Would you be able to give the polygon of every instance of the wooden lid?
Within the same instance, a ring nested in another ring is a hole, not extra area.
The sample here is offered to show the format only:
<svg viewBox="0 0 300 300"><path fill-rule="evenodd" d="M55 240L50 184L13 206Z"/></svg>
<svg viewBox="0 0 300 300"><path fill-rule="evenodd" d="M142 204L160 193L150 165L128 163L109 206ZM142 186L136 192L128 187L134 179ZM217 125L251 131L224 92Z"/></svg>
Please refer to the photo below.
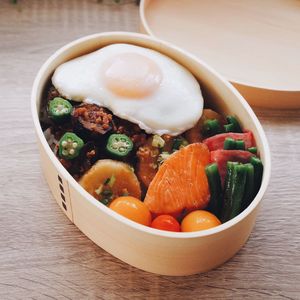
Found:
<svg viewBox="0 0 300 300"><path fill-rule="evenodd" d="M250 104L257 106L276 108L300 108L300 1L296 0L245 0L241 1L227 0L212 1L208 0L142 0L140 8L142 30L149 34L173 43L186 50L196 55L201 59L205 61L233 83Z"/></svg>

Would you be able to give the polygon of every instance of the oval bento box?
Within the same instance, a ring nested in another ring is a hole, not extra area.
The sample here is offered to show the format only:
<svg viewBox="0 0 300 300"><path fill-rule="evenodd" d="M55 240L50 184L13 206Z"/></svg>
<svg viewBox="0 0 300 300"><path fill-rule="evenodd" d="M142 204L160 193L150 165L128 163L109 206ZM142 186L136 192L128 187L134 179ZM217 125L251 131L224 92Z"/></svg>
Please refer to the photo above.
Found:
<svg viewBox="0 0 300 300"><path fill-rule="evenodd" d="M263 130L257 118L247 103L231 84L200 60L184 51L168 43L142 34L121 32L113 32L96 34L81 38L66 45L53 54L43 65L37 75L33 86L31 100L32 112L41 158L42 167L46 178L54 197L64 213L83 233L99 246L114 256L131 265L147 271L164 275L188 275L207 271L220 265L232 257L246 242L253 228L262 198L268 185L270 174L270 154L267 141ZM205 96L205 101L209 101L211 107L224 113L237 115L243 127L253 131L264 167L262 184L259 192L249 207L233 219L217 227L208 230L189 233L179 233L156 230L136 223L116 213L100 203L83 189L64 168L57 159L48 145L41 128L39 120L39 109L44 90L56 67L66 61L113 43L128 43L156 50L170 57L191 71L199 81Z"/></svg>

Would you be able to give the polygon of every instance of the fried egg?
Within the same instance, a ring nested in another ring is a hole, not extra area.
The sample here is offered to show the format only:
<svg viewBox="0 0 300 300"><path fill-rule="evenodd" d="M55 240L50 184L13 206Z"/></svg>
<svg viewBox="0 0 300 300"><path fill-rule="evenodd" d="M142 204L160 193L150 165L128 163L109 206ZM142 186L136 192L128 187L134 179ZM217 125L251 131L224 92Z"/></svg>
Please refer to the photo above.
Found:
<svg viewBox="0 0 300 300"><path fill-rule="evenodd" d="M71 60L59 66L55 71L52 78L52 83L62 96L75 101L93 103L107 108L112 111L114 115L137 124L148 133L177 135L193 127L202 114L203 106L203 99L199 83L189 71L169 57L153 50L128 44L112 44L96 51Z"/></svg>

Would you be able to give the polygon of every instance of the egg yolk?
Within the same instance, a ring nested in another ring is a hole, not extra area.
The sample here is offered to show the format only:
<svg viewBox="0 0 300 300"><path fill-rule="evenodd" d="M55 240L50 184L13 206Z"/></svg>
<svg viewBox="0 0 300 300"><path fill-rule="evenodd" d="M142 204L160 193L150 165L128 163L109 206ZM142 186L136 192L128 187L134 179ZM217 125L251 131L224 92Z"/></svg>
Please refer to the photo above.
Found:
<svg viewBox="0 0 300 300"><path fill-rule="evenodd" d="M111 58L104 63L103 74L104 83L109 90L115 94L123 97L134 98L143 98L153 93L159 86L162 80L162 72L155 62L147 57L136 53L122 53Z"/></svg>

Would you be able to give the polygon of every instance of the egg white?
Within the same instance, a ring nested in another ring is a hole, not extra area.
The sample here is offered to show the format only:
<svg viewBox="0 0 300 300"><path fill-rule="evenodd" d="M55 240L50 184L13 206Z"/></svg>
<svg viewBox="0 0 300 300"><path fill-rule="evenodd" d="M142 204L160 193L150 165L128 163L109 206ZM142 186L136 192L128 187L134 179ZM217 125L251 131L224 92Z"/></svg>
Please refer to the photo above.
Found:
<svg viewBox="0 0 300 300"><path fill-rule="evenodd" d="M59 93L68 99L76 101L94 103L107 108L117 116L137 124L148 133L177 135L193 127L202 115L203 107L203 99L199 83L189 71L179 64L170 58L154 50L128 44L113 44L91 53L71 60L61 65L56 69L52 78L52 82ZM135 53L143 55L152 60L158 65L163 76L159 87L152 93L142 98L135 98L121 97L108 89L104 84L101 71L105 62L112 57L122 53Z"/></svg>

